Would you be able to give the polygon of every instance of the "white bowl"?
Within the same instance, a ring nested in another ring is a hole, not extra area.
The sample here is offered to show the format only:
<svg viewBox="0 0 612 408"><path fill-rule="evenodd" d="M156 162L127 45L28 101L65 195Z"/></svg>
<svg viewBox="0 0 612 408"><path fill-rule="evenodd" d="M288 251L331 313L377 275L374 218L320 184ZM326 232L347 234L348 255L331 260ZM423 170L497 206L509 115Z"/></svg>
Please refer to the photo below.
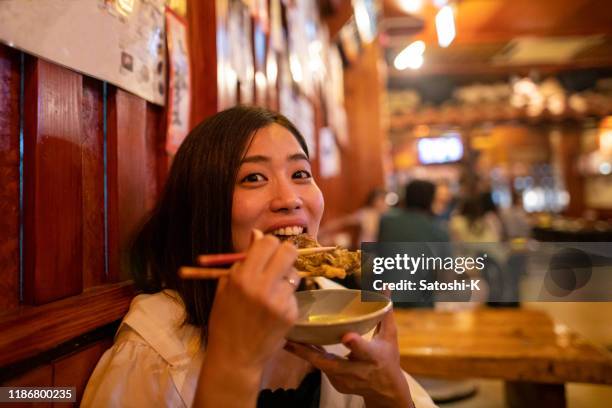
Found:
<svg viewBox="0 0 612 408"><path fill-rule="evenodd" d="M297 322L288 334L287 339L297 342L318 345L339 344L343 335L349 332L355 332L362 335L373 329L382 319L385 313L391 309L392 303L388 298L375 292L364 292L359 290L341 289L329 289L325 290L300 291L296 293L299 313ZM361 302L362 294L367 294L368 301Z"/></svg>

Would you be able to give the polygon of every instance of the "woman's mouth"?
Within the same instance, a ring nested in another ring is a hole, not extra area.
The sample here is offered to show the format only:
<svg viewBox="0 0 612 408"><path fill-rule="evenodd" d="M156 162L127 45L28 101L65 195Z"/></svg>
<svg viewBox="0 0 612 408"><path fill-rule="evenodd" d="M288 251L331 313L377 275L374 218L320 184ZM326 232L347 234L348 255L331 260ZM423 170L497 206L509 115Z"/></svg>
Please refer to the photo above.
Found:
<svg viewBox="0 0 612 408"><path fill-rule="evenodd" d="M291 236L295 236L307 232L307 228L302 226L295 225L293 226L288 226L275 229L267 232L274 235L281 239L286 238Z"/></svg>

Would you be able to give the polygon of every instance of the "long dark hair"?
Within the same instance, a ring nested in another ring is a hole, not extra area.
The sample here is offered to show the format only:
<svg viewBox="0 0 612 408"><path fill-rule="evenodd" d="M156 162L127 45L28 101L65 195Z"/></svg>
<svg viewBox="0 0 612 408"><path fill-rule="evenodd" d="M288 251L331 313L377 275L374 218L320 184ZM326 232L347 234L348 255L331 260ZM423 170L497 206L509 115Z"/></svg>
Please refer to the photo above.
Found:
<svg viewBox="0 0 612 408"><path fill-rule="evenodd" d="M484 229L483 221L485 214L485 209L483 203L482 197L479 195L475 196L471 196L464 199L459 208L459 214L465 217L466 221L467 219L469 229L474 233L481 233Z"/></svg>
<svg viewBox="0 0 612 408"><path fill-rule="evenodd" d="M216 287L216 280L181 280L177 274L179 267L185 265L195 265L197 254L233 252L231 223L233 192L239 166L251 140L257 130L276 124L284 127L292 133L308 157L308 150L304 139L292 123L284 115L261 108L238 106L218 113L196 126L185 139L175 156L163 191L154 210L136 235L130 251L130 265L137 287L146 294L168 289L176 290L186 307L186 322L202 328L202 336L206 338L208 321Z"/></svg>

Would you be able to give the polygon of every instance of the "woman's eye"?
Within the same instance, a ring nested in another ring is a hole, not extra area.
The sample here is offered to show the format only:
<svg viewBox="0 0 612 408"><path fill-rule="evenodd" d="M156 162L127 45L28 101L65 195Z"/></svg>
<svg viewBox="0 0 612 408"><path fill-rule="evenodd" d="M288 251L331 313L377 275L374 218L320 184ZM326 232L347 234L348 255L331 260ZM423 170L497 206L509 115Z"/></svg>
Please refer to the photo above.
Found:
<svg viewBox="0 0 612 408"><path fill-rule="evenodd" d="M264 181L266 180L264 176L262 174L258 173L253 173L244 177L241 181L241 182L254 183Z"/></svg>
<svg viewBox="0 0 612 408"><path fill-rule="evenodd" d="M304 179L310 178L312 177L310 173L308 171L304 170L299 170L301 171L298 171L293 174L293 178Z"/></svg>

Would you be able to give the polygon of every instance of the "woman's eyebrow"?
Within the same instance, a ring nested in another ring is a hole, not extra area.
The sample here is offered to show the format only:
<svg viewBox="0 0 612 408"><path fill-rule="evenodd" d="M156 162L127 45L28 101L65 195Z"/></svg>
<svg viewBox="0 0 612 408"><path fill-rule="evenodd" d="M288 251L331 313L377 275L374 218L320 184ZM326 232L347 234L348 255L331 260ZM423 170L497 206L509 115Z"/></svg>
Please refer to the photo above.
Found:
<svg viewBox="0 0 612 408"><path fill-rule="evenodd" d="M304 160L308 162L309 160L307 156L303 153L294 153L296 154L289 155L288 158L289 161L295 161Z"/></svg>
<svg viewBox="0 0 612 408"><path fill-rule="evenodd" d="M241 164L244 163L250 163L269 162L270 158L266 156L260 155L256 155L252 156L246 157L241 160Z"/></svg>
<svg viewBox="0 0 612 408"><path fill-rule="evenodd" d="M271 161L270 157L261 155L255 155L249 156L241 160L241 164L244 163L252 163L269 162ZM293 153L295 154L288 155L287 158L288 161L298 161L302 160L309 161L308 157L303 153Z"/></svg>

